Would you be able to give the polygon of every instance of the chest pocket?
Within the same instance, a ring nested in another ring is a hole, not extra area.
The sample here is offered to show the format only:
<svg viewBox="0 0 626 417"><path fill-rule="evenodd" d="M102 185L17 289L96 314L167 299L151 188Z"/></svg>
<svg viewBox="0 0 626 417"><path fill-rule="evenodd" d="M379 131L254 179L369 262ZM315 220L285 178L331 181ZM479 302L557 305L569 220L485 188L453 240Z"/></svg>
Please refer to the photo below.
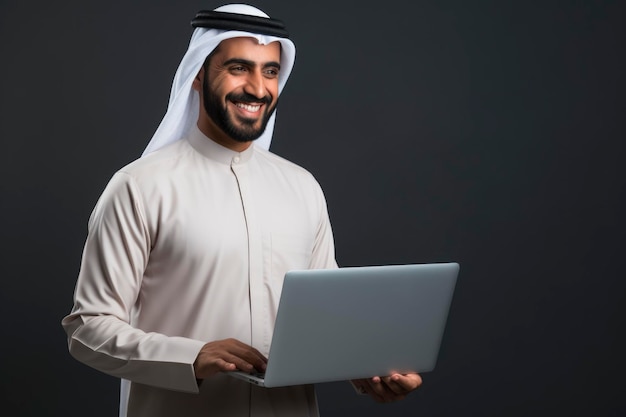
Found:
<svg viewBox="0 0 626 417"><path fill-rule="evenodd" d="M270 241L270 260L271 276L274 281L278 280L281 284L285 273L290 270L299 269L308 269L312 254L313 242L313 238L304 234L300 235L292 234L273 233L269 235Z"/></svg>

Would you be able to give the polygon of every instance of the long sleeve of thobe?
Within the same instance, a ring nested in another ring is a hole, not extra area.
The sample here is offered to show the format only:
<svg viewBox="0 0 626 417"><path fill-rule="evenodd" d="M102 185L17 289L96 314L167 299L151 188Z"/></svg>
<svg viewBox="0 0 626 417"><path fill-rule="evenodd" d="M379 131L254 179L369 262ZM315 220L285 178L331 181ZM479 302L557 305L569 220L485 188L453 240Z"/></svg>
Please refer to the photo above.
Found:
<svg viewBox="0 0 626 417"><path fill-rule="evenodd" d="M131 311L137 300L151 248L150 237L146 225L142 199L131 177L123 173L117 173L112 179L100 199L89 220L89 232L83 255L81 268L76 289L74 313L64 320L63 324L70 336L69 345L71 354L81 361L108 374L151 385L174 390L197 392L198 388L193 370L193 363L204 342L182 337L173 337L154 332L145 332L129 325Z"/></svg>

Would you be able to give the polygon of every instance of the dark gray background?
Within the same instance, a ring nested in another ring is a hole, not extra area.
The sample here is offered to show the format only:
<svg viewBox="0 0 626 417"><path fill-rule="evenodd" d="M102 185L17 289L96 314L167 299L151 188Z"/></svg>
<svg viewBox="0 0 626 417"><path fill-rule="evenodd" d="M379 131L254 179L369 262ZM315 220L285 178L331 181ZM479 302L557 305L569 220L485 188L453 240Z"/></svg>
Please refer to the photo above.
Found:
<svg viewBox="0 0 626 417"><path fill-rule="evenodd" d="M310 169L325 189L336 237L338 262L343 266L458 260L461 272L437 368L424 376L424 388L401 403L381 406L354 394L346 383L321 384L318 389L323 416L433 416L624 415L624 333L626 317L623 261L625 248L624 43L624 3L619 1L386 1L249 1L287 22L298 49L295 69L282 98L272 150ZM2 199L1 384L3 416L114 416L117 409L118 382L71 359L59 321L69 311L89 214L112 172L140 155L165 111L171 80L191 34L188 22L198 9L216 7L222 3L193 1L0 1L0 116Z"/></svg>

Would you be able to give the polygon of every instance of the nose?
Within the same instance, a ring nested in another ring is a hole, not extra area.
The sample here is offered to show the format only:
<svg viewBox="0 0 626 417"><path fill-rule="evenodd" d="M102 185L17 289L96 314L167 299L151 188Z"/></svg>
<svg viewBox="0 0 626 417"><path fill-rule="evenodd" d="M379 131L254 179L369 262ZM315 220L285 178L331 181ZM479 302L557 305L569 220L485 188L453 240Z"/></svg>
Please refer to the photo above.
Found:
<svg viewBox="0 0 626 417"><path fill-rule="evenodd" d="M247 93L252 95L257 98L264 98L267 94L265 84L265 79L261 71L257 70L255 71L250 71L244 90Z"/></svg>

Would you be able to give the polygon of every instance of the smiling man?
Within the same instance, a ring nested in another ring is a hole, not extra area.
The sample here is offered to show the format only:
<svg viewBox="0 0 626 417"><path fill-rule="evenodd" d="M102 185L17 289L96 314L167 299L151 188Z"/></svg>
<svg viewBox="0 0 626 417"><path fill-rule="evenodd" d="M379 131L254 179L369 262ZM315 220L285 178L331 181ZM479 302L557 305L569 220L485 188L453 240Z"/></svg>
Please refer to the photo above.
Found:
<svg viewBox="0 0 626 417"><path fill-rule="evenodd" d="M197 28L175 76L168 111L141 158L119 170L110 181L92 212L71 313L63 319L73 357L99 370L121 378L120 416L318 416L314 387L300 386L266 389L226 376L224 370L263 371L267 360L284 274L291 269L336 268L332 232L322 189L309 172L269 152L278 99L294 64L295 49L281 23L252 6L232 5L198 13L192 24ZM419 375L397 375L353 382L357 387L380 401L397 400L420 385Z"/></svg>
<svg viewBox="0 0 626 417"><path fill-rule="evenodd" d="M201 93L201 103L205 111L200 113L197 127L211 139L228 148L239 151L244 150L263 133L278 101L278 76L280 69L280 44L274 41L268 45L260 45L256 39L243 37L224 40L209 57L194 82L193 88Z"/></svg>

